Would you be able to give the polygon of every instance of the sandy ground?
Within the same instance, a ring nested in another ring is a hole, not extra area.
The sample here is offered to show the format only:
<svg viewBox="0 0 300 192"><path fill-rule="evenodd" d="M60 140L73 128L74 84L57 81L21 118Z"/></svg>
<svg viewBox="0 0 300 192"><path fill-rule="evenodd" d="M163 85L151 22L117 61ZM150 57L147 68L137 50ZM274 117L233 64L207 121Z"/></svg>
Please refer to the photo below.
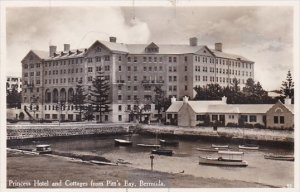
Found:
<svg viewBox="0 0 300 192"><path fill-rule="evenodd" d="M239 181L231 181L223 179L208 178L196 177L182 173L175 174L139 169L128 167L124 165L116 166L102 166L86 163L73 159L43 155L32 155L8 152L7 165L7 188L24 187L30 188L43 187L50 188L54 187L61 188L100 187L104 188L109 187L124 187L128 188L133 187L149 187L192 188L240 188L271 187L262 184Z"/></svg>

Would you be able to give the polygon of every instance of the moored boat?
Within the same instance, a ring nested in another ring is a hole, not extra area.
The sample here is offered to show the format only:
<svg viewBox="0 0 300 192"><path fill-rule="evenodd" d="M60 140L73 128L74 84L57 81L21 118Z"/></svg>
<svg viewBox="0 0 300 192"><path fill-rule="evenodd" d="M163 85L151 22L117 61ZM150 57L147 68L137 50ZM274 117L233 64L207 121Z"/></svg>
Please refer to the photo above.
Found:
<svg viewBox="0 0 300 192"><path fill-rule="evenodd" d="M217 149L222 148L229 148L229 145L218 145L212 144L212 148L219 148Z"/></svg>
<svg viewBox="0 0 300 192"><path fill-rule="evenodd" d="M259 146L257 145L253 145L248 144L244 145L239 145L238 148L241 149L255 150L258 150L259 148Z"/></svg>
<svg viewBox="0 0 300 192"><path fill-rule="evenodd" d="M294 156L292 155L286 155L272 154L268 154L263 156L265 157L263 158L268 159L276 160L289 161L294 161Z"/></svg>
<svg viewBox="0 0 300 192"><path fill-rule="evenodd" d="M120 139L115 139L114 142L115 140L115 145L130 146L132 145L132 141Z"/></svg>
<svg viewBox="0 0 300 192"><path fill-rule="evenodd" d="M138 144L136 145L140 147L151 148L160 148L161 146L162 145L148 144Z"/></svg>
<svg viewBox="0 0 300 192"><path fill-rule="evenodd" d="M160 155L171 156L173 155L173 151L172 150L164 149L155 149L157 150L152 150L151 153L154 154Z"/></svg>
<svg viewBox="0 0 300 192"><path fill-rule="evenodd" d="M116 166L119 164L109 162L101 161L92 160L88 162L99 165L107 165Z"/></svg>
<svg viewBox="0 0 300 192"><path fill-rule="evenodd" d="M178 146L179 145L179 141L170 140L166 140L160 139L160 143L161 145L170 146Z"/></svg>
<svg viewBox="0 0 300 192"><path fill-rule="evenodd" d="M39 153L40 154L51 154L52 152L50 145L37 145L35 150L32 151Z"/></svg>
<svg viewBox="0 0 300 192"><path fill-rule="evenodd" d="M218 152L218 149L212 148L197 148L195 149L199 151L210 152Z"/></svg>
<svg viewBox="0 0 300 192"><path fill-rule="evenodd" d="M244 153L243 152L231 151L219 151L218 154L220 156L216 157L199 157L199 164L209 165L224 166L231 166L244 167L248 166L248 162L242 159Z"/></svg>

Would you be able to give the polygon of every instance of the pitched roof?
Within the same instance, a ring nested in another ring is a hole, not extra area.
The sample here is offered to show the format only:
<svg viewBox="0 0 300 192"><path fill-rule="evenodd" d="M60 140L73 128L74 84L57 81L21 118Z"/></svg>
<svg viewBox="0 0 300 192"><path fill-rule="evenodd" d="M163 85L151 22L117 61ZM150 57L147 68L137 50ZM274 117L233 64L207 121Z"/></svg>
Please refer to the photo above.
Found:
<svg viewBox="0 0 300 192"><path fill-rule="evenodd" d="M195 113L234 113L253 114L260 114L267 113L267 111L275 104L225 104L221 101L217 100L218 101L188 101L188 105L192 108ZM183 101L174 101L166 112L173 113L175 113L179 111L183 104ZM291 103L291 105L283 105L289 109L294 115L294 107Z"/></svg>
<svg viewBox="0 0 300 192"><path fill-rule="evenodd" d="M170 45L156 44L159 48L159 50L158 54L183 54L194 53L204 47L205 46L198 46L180 45ZM145 49L149 44L127 44L127 48L129 53L132 54L146 54ZM152 54L154 53L150 53L148 54Z"/></svg>
<svg viewBox="0 0 300 192"><path fill-rule="evenodd" d="M215 49L210 49L216 57L219 57L233 59L237 60L239 59L245 61L250 61L250 60L242 56L229 53L222 52L214 50Z"/></svg>
<svg viewBox="0 0 300 192"><path fill-rule="evenodd" d="M32 52L36 54L36 55L42 59L48 58L49 56L49 52L40 50L31 50Z"/></svg>
<svg viewBox="0 0 300 192"><path fill-rule="evenodd" d="M183 104L183 101L177 101L173 102L169 108L168 108L166 112L173 113L177 113L181 108Z"/></svg>

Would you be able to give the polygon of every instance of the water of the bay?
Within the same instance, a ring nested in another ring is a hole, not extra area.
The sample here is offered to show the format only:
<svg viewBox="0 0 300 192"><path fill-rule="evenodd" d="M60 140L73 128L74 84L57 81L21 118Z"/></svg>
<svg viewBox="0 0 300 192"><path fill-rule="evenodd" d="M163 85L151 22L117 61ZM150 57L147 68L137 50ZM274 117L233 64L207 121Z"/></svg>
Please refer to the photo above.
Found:
<svg viewBox="0 0 300 192"><path fill-rule="evenodd" d="M284 148L268 146L260 146L260 150L256 151L250 151L244 150L244 160L248 161L249 166L244 168L236 167L224 167L200 165L198 162L199 156L214 156L217 154L198 151L194 148L207 148L211 147L211 142L199 140L192 140L194 141L180 140L179 147L165 147L173 150L175 154L172 157L155 155L154 162L154 170L172 173L176 173L192 175L198 177L203 177L207 178L211 177L232 180L240 180L250 182L260 183L280 187L293 186L294 180L294 162L284 161L280 161L264 159L264 155L269 153L284 154L293 154L293 150ZM150 153L151 149L139 147L135 145L139 143L152 144L159 144L158 140L159 138L147 136L135 135L133 136L119 136L76 138L60 139L45 141L32 141L28 143L20 144L11 147L17 148L21 147L29 148L33 148L38 144L50 144L53 151L68 152L84 154L100 155L114 162L120 159L132 163L126 166L144 169L150 169ZM125 139L129 139L133 141L133 147L116 147L114 144L114 138ZM235 150L238 150L238 144L225 143Z"/></svg>

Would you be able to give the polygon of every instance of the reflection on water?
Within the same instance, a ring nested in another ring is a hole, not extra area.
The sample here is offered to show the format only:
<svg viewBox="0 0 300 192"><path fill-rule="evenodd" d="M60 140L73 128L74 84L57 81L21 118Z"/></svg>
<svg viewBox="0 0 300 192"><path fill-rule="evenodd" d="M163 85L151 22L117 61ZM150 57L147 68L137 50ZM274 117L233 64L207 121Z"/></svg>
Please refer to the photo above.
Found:
<svg viewBox="0 0 300 192"><path fill-rule="evenodd" d="M198 156L213 156L213 153L203 152L195 150L195 148L209 148L212 143L210 142L200 140L188 141L180 141L179 147L165 147L165 148L174 150L175 155L171 157L155 155L154 162L154 169L160 171L174 173L178 173L184 170L184 174L193 175L199 177L211 177L262 183L282 187L292 183L293 186L294 162L269 160L264 159L264 154L272 153L293 154L293 151L288 149L281 149L261 146L259 151L245 151L244 159L248 162L249 166L245 168L235 167L224 167L200 165L198 163ZM114 143L115 136L104 137L77 138L61 139L45 142L52 145L51 146L54 151L64 151L78 153L100 155L115 162L119 159L122 159L131 163L129 166L145 169L150 169L150 153L151 149L135 146L139 143L150 144L159 144L159 141L155 137L135 135L131 137L127 136L117 136L121 139L129 139L133 141L133 146L129 147L115 146ZM15 147L30 148L34 148L37 143L46 143L41 141L37 141L26 144L14 146ZM228 143L233 150L238 150L238 145Z"/></svg>

